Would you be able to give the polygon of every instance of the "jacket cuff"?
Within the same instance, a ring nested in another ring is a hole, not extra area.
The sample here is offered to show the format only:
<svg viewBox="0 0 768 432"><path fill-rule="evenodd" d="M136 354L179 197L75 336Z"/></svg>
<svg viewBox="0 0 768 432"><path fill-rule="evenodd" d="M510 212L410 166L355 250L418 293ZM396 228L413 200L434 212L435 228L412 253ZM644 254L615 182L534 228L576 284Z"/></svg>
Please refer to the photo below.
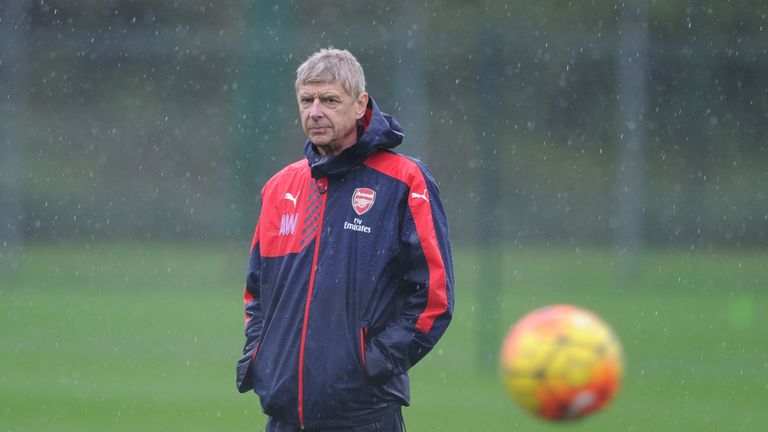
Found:
<svg viewBox="0 0 768 432"><path fill-rule="evenodd" d="M253 377L251 368L253 355L253 352L247 352L239 360L236 367L236 385L239 392L244 393L253 389Z"/></svg>

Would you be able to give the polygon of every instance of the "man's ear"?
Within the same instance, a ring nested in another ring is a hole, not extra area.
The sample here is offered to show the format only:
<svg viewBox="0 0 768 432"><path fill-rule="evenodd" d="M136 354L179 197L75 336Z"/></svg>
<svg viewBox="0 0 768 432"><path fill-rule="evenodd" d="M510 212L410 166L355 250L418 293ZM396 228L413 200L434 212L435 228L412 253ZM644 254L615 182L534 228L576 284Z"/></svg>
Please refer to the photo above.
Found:
<svg viewBox="0 0 768 432"><path fill-rule="evenodd" d="M362 92L358 97L355 102L356 106L356 119L361 119L364 115L368 104L369 98L367 92Z"/></svg>

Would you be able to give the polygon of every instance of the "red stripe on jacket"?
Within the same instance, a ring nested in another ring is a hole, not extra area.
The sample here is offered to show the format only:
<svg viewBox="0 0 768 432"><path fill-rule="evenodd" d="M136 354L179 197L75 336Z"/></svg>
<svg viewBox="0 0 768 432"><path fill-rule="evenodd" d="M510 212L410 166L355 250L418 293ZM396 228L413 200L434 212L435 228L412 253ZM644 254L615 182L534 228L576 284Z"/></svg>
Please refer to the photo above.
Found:
<svg viewBox="0 0 768 432"><path fill-rule="evenodd" d="M252 254L259 241L259 222L257 222L252 241L250 251ZM245 308L247 311L247 305L254 300L253 296L248 290L246 285L244 292L244 300ZM246 326L250 320L250 317L246 314L244 321Z"/></svg>
<svg viewBox="0 0 768 432"><path fill-rule="evenodd" d="M248 303L252 302L254 299L252 295L248 290L247 287L244 290L244 303L246 311L247 311L247 307ZM247 325L251 318L246 314L244 320L245 325L247 328Z"/></svg>
<svg viewBox="0 0 768 432"><path fill-rule="evenodd" d="M424 333L428 333L432 327L436 319L448 310L448 302L446 290L447 285L445 267L439 247L432 216L432 211L429 201L426 182L423 174L418 165L407 157L387 152L378 152L367 160L365 164L374 169L403 182L409 186L408 204L413 217L417 233L428 267L428 285L427 304L424 311L418 317L416 327ZM422 195L425 199L417 195Z"/></svg>

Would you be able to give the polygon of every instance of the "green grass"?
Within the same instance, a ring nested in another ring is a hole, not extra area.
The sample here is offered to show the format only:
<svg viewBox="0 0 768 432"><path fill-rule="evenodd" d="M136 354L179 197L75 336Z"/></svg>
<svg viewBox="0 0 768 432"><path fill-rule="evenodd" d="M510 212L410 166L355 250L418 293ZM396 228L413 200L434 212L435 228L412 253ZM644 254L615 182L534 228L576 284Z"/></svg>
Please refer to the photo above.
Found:
<svg viewBox="0 0 768 432"><path fill-rule="evenodd" d="M768 428L768 272L766 251L653 251L641 255L633 269L622 273L611 251L526 248L494 253L457 250L455 255L457 287L455 319L446 336L426 359L412 370L412 406L404 411L409 431L611 431L753 431ZM247 245L205 247L190 245L130 244L73 247L31 246L24 251L19 272L0 274L0 431L262 430L264 422L255 394L239 395L234 388L234 368L242 343L242 288ZM603 412L569 425L546 423L522 413L504 393L497 376L494 356L502 335L515 320L532 309L550 303L572 303L594 310L613 326L624 344L627 366L623 388L614 403Z"/></svg>

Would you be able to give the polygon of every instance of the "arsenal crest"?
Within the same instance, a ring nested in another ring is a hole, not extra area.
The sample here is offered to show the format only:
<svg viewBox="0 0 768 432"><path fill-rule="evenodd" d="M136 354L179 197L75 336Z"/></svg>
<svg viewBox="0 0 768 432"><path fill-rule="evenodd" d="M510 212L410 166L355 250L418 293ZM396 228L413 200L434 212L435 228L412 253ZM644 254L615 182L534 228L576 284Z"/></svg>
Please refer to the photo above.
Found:
<svg viewBox="0 0 768 432"><path fill-rule="evenodd" d="M356 188L352 196L352 206L354 210L358 215L362 215L371 209L375 201L376 196L376 192L369 188Z"/></svg>

